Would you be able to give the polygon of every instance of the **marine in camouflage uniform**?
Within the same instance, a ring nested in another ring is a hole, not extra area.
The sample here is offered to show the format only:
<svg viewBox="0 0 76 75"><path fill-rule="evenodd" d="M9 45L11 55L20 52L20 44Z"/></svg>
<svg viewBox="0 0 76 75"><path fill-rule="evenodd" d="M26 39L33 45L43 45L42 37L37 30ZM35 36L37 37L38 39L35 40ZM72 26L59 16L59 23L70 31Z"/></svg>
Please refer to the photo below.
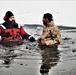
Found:
<svg viewBox="0 0 76 75"><path fill-rule="evenodd" d="M46 46L50 45L59 44L60 42L61 36L60 31L57 26L54 25L54 20L53 22L52 15L51 14L47 13L48 14L44 14L43 18L43 22L44 26L43 27L43 31L39 39L38 38L38 42L42 44L43 45L48 45ZM49 16L51 15L51 17Z"/></svg>
<svg viewBox="0 0 76 75"><path fill-rule="evenodd" d="M46 45L51 45L59 43L61 38L61 35L59 30L58 27L55 26L53 21L50 22L50 24L49 22L47 27L45 26L43 27L43 31L40 37L42 41L43 40L44 40Z"/></svg>

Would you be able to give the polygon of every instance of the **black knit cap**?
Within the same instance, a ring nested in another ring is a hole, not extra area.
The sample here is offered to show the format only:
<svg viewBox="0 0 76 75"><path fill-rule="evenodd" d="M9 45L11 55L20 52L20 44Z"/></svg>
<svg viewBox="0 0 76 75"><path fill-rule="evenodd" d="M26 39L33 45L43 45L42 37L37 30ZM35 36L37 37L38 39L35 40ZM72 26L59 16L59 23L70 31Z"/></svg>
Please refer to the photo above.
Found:
<svg viewBox="0 0 76 75"><path fill-rule="evenodd" d="M7 11L4 17L4 20L8 20L11 16L15 16L14 15L11 11Z"/></svg>
<svg viewBox="0 0 76 75"><path fill-rule="evenodd" d="M52 14L48 13L46 13L43 15L44 18L48 18L49 21L52 21L53 19L53 18Z"/></svg>

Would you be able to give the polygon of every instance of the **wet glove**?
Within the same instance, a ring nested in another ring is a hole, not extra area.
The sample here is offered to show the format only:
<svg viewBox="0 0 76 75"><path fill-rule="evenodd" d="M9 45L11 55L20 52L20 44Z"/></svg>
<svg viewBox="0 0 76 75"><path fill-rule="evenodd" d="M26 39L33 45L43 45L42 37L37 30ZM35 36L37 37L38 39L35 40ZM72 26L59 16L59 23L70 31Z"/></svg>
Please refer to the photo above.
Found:
<svg viewBox="0 0 76 75"><path fill-rule="evenodd" d="M29 41L32 42L36 41L35 38L31 36L30 38L29 36Z"/></svg>

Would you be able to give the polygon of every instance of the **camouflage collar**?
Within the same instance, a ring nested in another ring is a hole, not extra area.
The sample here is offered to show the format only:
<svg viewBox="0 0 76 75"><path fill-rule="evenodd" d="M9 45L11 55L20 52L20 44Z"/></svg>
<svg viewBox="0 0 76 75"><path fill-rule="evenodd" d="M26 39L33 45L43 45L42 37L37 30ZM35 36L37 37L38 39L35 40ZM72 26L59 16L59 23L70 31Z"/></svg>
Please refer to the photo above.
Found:
<svg viewBox="0 0 76 75"><path fill-rule="evenodd" d="M50 21L52 22L48 23L48 27L50 27L54 26L54 21Z"/></svg>

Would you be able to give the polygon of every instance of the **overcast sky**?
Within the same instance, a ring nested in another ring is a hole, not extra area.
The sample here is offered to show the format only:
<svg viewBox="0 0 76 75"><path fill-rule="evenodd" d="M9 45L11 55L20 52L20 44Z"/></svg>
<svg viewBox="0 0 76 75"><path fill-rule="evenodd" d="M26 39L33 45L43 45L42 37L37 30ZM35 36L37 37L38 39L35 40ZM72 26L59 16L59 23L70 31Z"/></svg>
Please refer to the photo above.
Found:
<svg viewBox="0 0 76 75"><path fill-rule="evenodd" d="M4 22L3 21L3 16L5 15L6 11L7 11L9 10L13 12L15 16L16 22L20 24L42 24L42 18L44 13L48 13L48 12L52 14L54 19L55 24L58 25L74 26L76 27L76 1L74 0L0 0L0 23Z"/></svg>

